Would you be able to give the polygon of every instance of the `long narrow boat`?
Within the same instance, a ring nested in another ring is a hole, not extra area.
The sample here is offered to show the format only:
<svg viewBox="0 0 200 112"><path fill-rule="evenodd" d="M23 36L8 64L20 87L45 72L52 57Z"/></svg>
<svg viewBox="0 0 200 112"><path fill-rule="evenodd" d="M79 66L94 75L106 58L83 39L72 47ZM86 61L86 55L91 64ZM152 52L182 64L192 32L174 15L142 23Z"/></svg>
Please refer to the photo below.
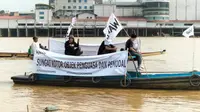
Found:
<svg viewBox="0 0 200 112"><path fill-rule="evenodd" d="M29 56L28 52L0 52L0 57L5 57L3 58L8 57L20 57L18 58L23 57L29 57Z"/></svg>
<svg viewBox="0 0 200 112"><path fill-rule="evenodd" d="M16 76L11 77L14 83L19 84L39 84L50 85L69 86L73 86L96 87L105 87L128 88L151 89L200 89L200 72L196 71L188 72L179 72L149 73L143 73L138 71L137 66L134 60L135 56L129 57L127 51L122 51L114 53L102 55L94 56L85 56L81 57L73 56L68 56L44 50L38 49L35 55L33 64L35 67L34 73L27 74ZM130 65L133 64L133 66Z"/></svg>
<svg viewBox="0 0 200 112"><path fill-rule="evenodd" d="M162 51L148 52L142 52L142 56L144 57L151 56L161 55L166 53L166 50L162 50Z"/></svg>
<svg viewBox="0 0 200 112"><path fill-rule="evenodd" d="M19 58L29 58L29 56L28 52L0 52L0 57L4 58L8 57L8 58L12 57ZM144 57L151 56L161 55L166 53L166 50L160 50L162 51L148 52L142 52L142 56Z"/></svg>
<svg viewBox="0 0 200 112"><path fill-rule="evenodd" d="M124 76L114 76L94 77L81 77L61 76L42 74L34 74L26 75L28 74L16 76L11 77L14 83L19 84L35 84L50 85L65 86L94 87L102 87L123 88L127 88L148 89L192 89L192 90L196 89L200 89L200 72L196 71L189 72L171 73L145 73L128 71L126 77Z"/></svg>

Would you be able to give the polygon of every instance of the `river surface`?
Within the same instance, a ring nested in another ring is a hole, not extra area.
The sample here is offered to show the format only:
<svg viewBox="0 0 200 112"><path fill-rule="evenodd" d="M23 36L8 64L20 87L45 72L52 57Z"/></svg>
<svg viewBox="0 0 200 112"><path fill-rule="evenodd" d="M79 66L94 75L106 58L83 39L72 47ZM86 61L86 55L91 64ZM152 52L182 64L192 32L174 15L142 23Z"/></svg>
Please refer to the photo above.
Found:
<svg viewBox="0 0 200 112"><path fill-rule="evenodd" d="M62 110L57 111L60 112L200 112L200 91L166 90L152 90L130 89L85 88L69 87L40 86L20 85L14 84L10 78L11 76L24 74L24 72L32 71L32 61L27 59L5 58L0 58L0 112L27 112L27 104L30 112L44 112L43 109L48 106L55 106ZM157 56L144 57L143 64L146 68L145 71L157 71L161 72L180 71L185 71L200 70L200 39L196 38L171 38L161 37L151 38L145 37L147 38L140 38L142 42L142 51L144 52L161 50L165 49L167 50L166 54ZM0 38L0 52L26 52L29 46L32 42L32 38ZM100 44L103 38L80 38L80 43L89 43ZM39 38L39 42L40 42L44 45L48 45L48 38ZM121 42L126 41L127 38L117 38L114 42ZM65 40L57 38L61 41Z"/></svg>

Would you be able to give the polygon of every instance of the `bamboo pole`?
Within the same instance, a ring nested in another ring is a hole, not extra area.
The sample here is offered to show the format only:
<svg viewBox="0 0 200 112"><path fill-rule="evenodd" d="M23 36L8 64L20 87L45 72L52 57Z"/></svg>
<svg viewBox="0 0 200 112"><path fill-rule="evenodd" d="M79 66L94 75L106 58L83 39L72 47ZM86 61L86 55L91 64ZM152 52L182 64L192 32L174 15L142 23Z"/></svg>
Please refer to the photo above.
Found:
<svg viewBox="0 0 200 112"><path fill-rule="evenodd" d="M126 88L126 73L124 76L124 84Z"/></svg>
<svg viewBox="0 0 200 112"><path fill-rule="evenodd" d="M27 104L27 112L29 112L29 108Z"/></svg>

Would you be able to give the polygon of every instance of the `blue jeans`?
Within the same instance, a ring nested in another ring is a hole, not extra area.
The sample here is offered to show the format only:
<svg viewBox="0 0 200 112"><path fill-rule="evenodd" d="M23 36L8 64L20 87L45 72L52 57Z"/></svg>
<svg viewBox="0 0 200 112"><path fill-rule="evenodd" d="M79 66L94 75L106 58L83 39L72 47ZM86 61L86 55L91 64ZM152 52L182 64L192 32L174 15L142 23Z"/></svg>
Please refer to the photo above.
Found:
<svg viewBox="0 0 200 112"><path fill-rule="evenodd" d="M141 66L142 60L141 54L138 53L133 51L129 51L129 52L132 56L136 56L136 60L137 60L139 68Z"/></svg>

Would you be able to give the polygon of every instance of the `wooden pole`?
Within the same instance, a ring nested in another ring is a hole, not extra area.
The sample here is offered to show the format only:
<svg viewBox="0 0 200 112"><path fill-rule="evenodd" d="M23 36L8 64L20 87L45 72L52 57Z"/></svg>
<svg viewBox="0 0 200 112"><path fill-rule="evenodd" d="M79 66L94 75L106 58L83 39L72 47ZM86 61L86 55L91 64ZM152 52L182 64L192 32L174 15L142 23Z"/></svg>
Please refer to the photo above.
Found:
<svg viewBox="0 0 200 112"><path fill-rule="evenodd" d="M27 112L29 112L29 108L27 104Z"/></svg>
<svg viewBox="0 0 200 112"><path fill-rule="evenodd" d="M126 74L123 76L125 76L124 79L124 83L126 87Z"/></svg>

